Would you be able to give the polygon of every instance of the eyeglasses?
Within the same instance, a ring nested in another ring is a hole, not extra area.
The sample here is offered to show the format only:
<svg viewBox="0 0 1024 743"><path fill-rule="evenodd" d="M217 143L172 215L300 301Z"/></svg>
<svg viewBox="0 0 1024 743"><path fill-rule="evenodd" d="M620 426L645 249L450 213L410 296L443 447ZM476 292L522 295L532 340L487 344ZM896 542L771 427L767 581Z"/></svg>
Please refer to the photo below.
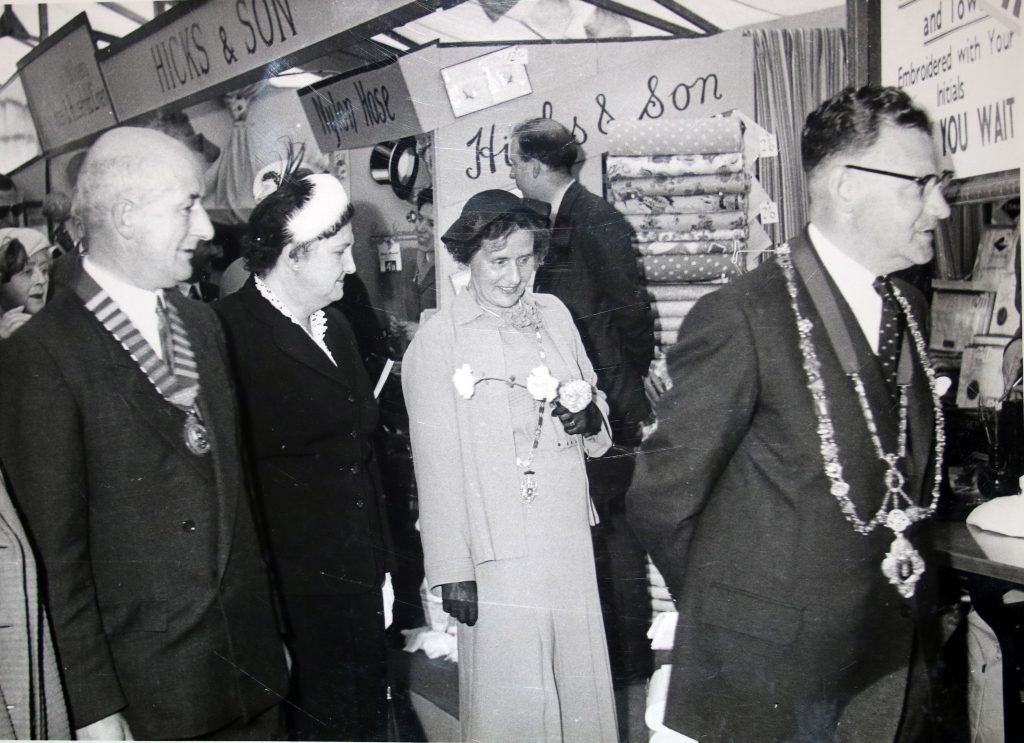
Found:
<svg viewBox="0 0 1024 743"><path fill-rule="evenodd" d="M933 173L923 176L917 176L884 170L849 164L844 164L845 168L897 178L914 182L919 188L922 196L928 195L936 189L943 191L947 188L955 175L953 171L945 170L938 174Z"/></svg>
<svg viewBox="0 0 1024 743"><path fill-rule="evenodd" d="M0 206L0 219L5 219L9 214L18 219L24 211L24 204L19 203L11 206L6 205Z"/></svg>

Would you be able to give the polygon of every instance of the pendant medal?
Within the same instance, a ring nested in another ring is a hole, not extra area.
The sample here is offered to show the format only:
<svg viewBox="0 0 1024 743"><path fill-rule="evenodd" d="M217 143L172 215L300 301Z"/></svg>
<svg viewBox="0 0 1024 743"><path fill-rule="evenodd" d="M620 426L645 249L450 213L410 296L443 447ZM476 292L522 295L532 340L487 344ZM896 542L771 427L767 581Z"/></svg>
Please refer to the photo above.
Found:
<svg viewBox="0 0 1024 743"><path fill-rule="evenodd" d="M522 498L525 503L530 504L534 501L538 494L539 490L534 475L536 474L532 471L524 471L521 487Z"/></svg>
<svg viewBox="0 0 1024 743"><path fill-rule="evenodd" d="M206 427L201 421L196 411L192 409L187 414L184 426L184 436L186 445L190 452L197 456L201 456L209 453L211 449L211 445L208 438Z"/></svg>
<svg viewBox="0 0 1024 743"><path fill-rule="evenodd" d="M903 536L903 532L912 521L902 509L894 509L887 515L886 526L894 532L895 536L888 552L882 562L881 568L889 583L895 587L903 598L912 598L921 575L925 572L925 564L923 559L907 538Z"/></svg>

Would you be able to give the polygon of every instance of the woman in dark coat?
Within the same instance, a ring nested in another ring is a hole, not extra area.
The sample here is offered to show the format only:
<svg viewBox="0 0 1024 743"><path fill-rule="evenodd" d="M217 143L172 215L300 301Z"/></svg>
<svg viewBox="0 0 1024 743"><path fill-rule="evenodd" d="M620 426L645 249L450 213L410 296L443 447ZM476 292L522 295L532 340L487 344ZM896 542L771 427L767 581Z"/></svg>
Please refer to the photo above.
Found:
<svg viewBox="0 0 1024 743"><path fill-rule="evenodd" d="M253 274L241 290L214 304L224 323L239 387L248 447L273 562L283 597L293 664L293 690L288 707L290 734L300 740L380 740L385 719L386 671L382 589L391 553L384 502L371 438L379 415L351 328L340 312L328 306L342 297L344 276L354 272L351 204L342 186L332 175L299 173L281 175L279 186L255 206L248 224L246 266Z"/></svg>

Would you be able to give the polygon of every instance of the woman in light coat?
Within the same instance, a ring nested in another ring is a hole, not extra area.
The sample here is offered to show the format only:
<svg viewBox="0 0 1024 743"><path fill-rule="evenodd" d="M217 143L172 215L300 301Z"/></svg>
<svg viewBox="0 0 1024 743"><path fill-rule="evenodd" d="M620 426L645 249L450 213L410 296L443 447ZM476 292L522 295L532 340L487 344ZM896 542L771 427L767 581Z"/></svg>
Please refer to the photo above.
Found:
<svg viewBox="0 0 1024 743"><path fill-rule="evenodd" d="M460 716L464 741L564 741L596 743L617 741L614 703L589 528L595 522L585 474L584 455L598 456L610 447L606 404L567 308L555 297L527 292L536 266L543 256L546 233L539 218L511 193L494 190L474 195L442 240L455 259L470 270L469 286L420 328L403 361L403 385L408 408L420 504L420 522L428 584L442 595L445 609L459 620Z"/></svg>

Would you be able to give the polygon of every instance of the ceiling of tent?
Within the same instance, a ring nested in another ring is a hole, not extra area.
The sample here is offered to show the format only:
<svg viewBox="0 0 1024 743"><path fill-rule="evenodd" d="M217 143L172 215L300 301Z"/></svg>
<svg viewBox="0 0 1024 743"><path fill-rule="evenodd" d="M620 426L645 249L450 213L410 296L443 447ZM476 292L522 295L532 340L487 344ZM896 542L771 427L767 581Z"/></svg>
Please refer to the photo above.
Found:
<svg viewBox="0 0 1024 743"><path fill-rule="evenodd" d="M418 45L433 42L495 42L620 37L699 36L842 5L843 0L425 0L435 11L376 36L357 48L348 47L305 67L330 72L346 71L388 58ZM124 36L177 2L125 0L118 2L46 2L48 32L52 33L83 11L87 13L101 49L110 38ZM0 84L15 73L17 60L39 41L40 32L39 3L15 0L4 14L0 36ZM325 2L349 2L355 0L321 0Z"/></svg>

